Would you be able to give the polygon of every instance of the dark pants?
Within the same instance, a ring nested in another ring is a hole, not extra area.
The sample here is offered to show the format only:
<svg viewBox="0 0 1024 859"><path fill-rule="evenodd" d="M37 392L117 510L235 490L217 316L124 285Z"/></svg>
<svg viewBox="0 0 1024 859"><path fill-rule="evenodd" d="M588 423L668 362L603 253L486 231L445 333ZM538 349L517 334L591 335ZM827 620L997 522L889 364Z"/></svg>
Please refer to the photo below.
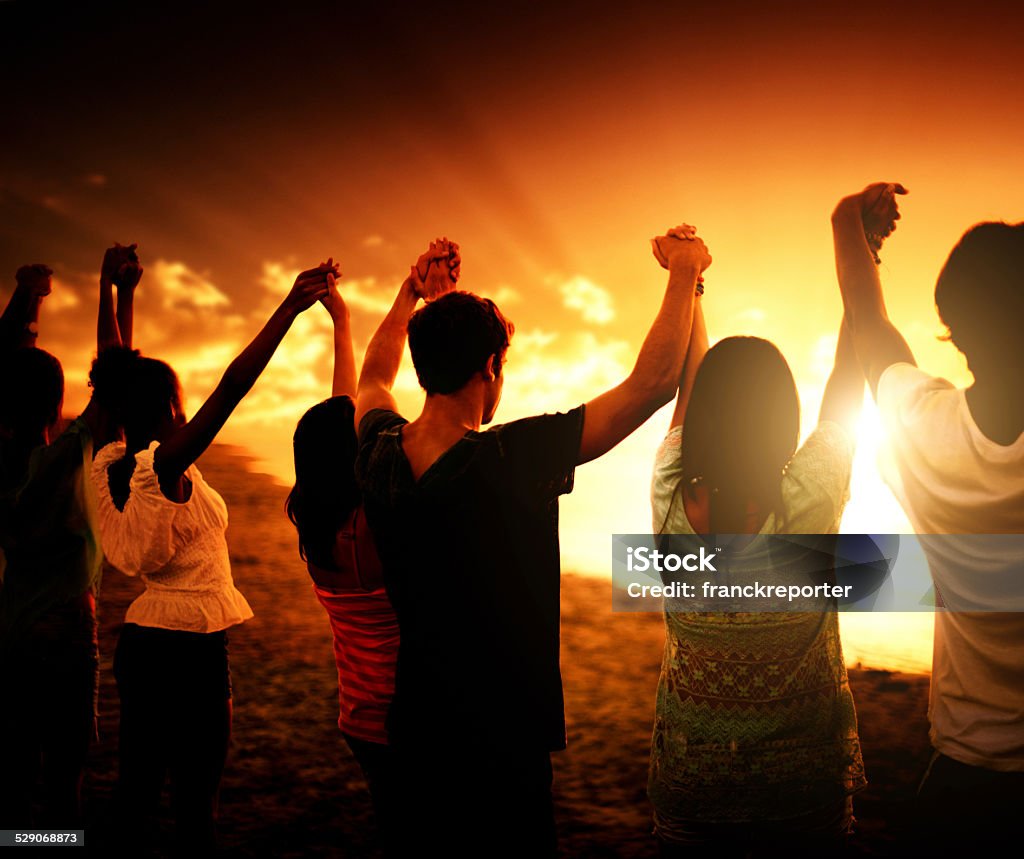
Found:
<svg viewBox="0 0 1024 859"><path fill-rule="evenodd" d="M385 855L389 857L399 855L396 839L399 824L397 819L398 787L394 756L391 747L385 744L365 740L343 733L344 738L360 766L369 788L379 840Z"/></svg>
<svg viewBox="0 0 1024 859"><path fill-rule="evenodd" d="M471 750L426 747L396 754L400 783L399 856L422 856L424 851L435 850L448 857L527 857L541 859L558 855L552 796L552 769L548 751L494 748Z"/></svg>
<svg viewBox="0 0 1024 859"><path fill-rule="evenodd" d="M1018 840L1024 803L1024 772L1002 772L964 764L936 751L919 787L916 800L914 841L915 845L936 855L973 855L980 849L1012 844Z"/></svg>
<svg viewBox="0 0 1024 859"><path fill-rule="evenodd" d="M0 706L0 829L23 829L32 828L73 829L82 827L81 785L89 744L96 731L96 699L98 680L95 607L90 593L82 599L50 611L0 657L0 688L4 703ZM42 799L39 817L32 817L36 781L41 775Z"/></svg>
<svg viewBox="0 0 1024 859"><path fill-rule="evenodd" d="M231 720L231 693L226 632L205 634L175 631L125 624L116 647L114 670L121 702L119 756L118 806L126 845L150 842L155 832L157 812L165 778L169 776L178 847L186 851L214 849L218 790L229 744Z"/></svg>

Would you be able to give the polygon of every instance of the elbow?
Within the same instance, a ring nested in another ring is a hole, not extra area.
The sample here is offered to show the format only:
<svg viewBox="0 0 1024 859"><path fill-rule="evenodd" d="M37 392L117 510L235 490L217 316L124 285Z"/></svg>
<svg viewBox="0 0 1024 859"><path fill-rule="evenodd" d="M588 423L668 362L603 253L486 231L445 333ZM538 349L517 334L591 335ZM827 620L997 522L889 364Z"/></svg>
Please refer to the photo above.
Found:
<svg viewBox="0 0 1024 859"><path fill-rule="evenodd" d="M672 402L677 393L679 382L678 374L663 373L657 377L649 380L643 387L643 396L654 411Z"/></svg>

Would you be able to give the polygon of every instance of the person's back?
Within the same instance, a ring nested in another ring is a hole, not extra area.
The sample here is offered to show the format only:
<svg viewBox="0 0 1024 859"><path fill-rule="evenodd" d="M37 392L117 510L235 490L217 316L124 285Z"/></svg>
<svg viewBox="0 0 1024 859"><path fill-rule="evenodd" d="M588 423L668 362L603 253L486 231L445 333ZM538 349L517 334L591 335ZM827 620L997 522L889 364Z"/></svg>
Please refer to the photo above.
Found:
<svg viewBox="0 0 1024 859"><path fill-rule="evenodd" d="M1019 605L1023 587L1019 541L989 535L1024 535L1024 347L1018 324L1024 309L1024 224L984 223L969 229L948 257L935 286L935 304L950 340L965 356L975 382L964 391L917 368L908 345L888 319L878 275L857 232L861 219L884 213L896 222L895 193L907 193L900 185L879 183L840 201L833 215L840 286L868 381L874 391L888 438L881 469L920 537L929 561L937 601L929 714L934 755L920 789L923 835L947 846L954 840L998 839L1014 832L1024 781L1024 613L1009 610Z"/></svg>
<svg viewBox="0 0 1024 859"><path fill-rule="evenodd" d="M852 818L852 795L866 784L853 700L844 663L834 602L822 598L794 608L696 596L681 610L669 600L665 606L666 639L652 736L648 791L662 857L705 851L831 851L842 846ZM721 582L742 587L784 583L810 563L815 576L829 563L817 552L789 554L778 534L835 535L847 499L854 445L853 434L863 397L863 379L847 328L841 326L833 371L826 387L817 426L798 451L799 401L792 373L776 346L757 337L728 337L709 349L699 300L671 428L656 455L651 490L654 533L667 547L679 542L691 551L714 535L714 545L727 546L727 572L721 567Z"/></svg>
<svg viewBox="0 0 1024 859"><path fill-rule="evenodd" d="M390 713L392 736L396 743L415 733L414 742L430 736L468 746L487 747L499 736L505 748L526 747L553 750L565 747L559 658L559 560L557 497L571 489L584 412L582 407L566 414L530 418L481 432L469 431L415 480L402 446L403 419L389 411L372 411L363 420L361 437L379 439L361 464L367 514L379 542L388 586L402 627L403 644L398 669L404 681Z"/></svg>
<svg viewBox="0 0 1024 859"><path fill-rule="evenodd" d="M965 535L1024 534L1024 434L1011 444L1002 446L985 435L975 422L964 391L909 364L898 363L884 370L878 383L878 403L888 435L882 471L921 537L937 593L930 702L931 742L938 751L964 763L997 770L1024 770L1024 658L1019 657L1024 638L1024 612L1003 612L1000 598L1021 594L1019 542ZM979 607L978 611L959 610L966 605Z"/></svg>
<svg viewBox="0 0 1024 859"><path fill-rule="evenodd" d="M559 657L559 600L558 497L572 489L575 466L604 454L670 398L677 385L688 335L698 275L711 260L699 239L689 236L664 239L672 262L666 298L630 376L616 388L571 411L532 417L480 432L493 418L501 396L505 356L513 329L493 303L468 293L451 293L458 267L445 241L431 247L443 253L413 271L368 348L359 385L357 412L361 448L357 468L367 513L383 561L386 586L398 613L401 641L389 730L402 773L402 829L410 850L443 845L448 855L554 855L557 848L551 792L551 752L566 745ZM422 414L411 424L399 415L391 393L407 329L416 375L427 394ZM413 315L417 298L441 296Z"/></svg>

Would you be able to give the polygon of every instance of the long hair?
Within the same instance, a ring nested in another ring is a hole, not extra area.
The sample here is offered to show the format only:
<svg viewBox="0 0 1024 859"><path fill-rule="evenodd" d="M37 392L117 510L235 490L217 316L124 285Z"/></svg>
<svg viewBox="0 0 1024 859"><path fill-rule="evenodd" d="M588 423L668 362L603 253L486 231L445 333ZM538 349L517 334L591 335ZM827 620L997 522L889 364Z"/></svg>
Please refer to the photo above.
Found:
<svg viewBox="0 0 1024 859"><path fill-rule="evenodd" d="M336 532L360 503L361 497L354 475L357 441L354 423L355 406L348 396L339 396L324 401L310 408L299 421L293 437L293 445L296 481L286 501L287 515L298 531L299 554L303 559L320 566L330 566Z"/></svg>
<svg viewBox="0 0 1024 859"><path fill-rule="evenodd" d="M155 438L160 426L175 409L180 409L181 390L177 375L165 361L143 356L139 351L120 346L102 351L92 364L89 376L90 384L98 401L107 411L118 429L123 429L129 444L148 443Z"/></svg>
<svg viewBox="0 0 1024 859"><path fill-rule="evenodd" d="M684 421L680 456L681 480L676 493L694 483L704 483L710 494L710 531L727 534L743 525L749 501L755 503L759 510L774 512L781 518L783 511L781 488L783 472L795 452L799 437L799 400L794 380L787 362L775 345L764 339L746 336L725 338L708 351L697 373Z"/></svg>

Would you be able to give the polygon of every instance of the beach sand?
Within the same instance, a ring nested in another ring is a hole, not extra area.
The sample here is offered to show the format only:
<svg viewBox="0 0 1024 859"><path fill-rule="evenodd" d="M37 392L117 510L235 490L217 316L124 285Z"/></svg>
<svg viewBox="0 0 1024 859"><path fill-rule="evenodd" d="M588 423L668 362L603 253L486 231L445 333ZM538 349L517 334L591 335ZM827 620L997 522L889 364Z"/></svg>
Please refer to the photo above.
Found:
<svg viewBox="0 0 1024 859"><path fill-rule="evenodd" d="M224 496L230 511L229 541L235 581L253 607L255 618L229 633L234 692L234 737L222 785L219 833L225 856L312 856L367 857L378 856L365 783L337 728L337 689L329 626L298 556L295 534L282 509L287 491L271 477L251 471L251 461L238 449L215 445L198 464L207 480ZM562 588L562 663L568 727L568 750L554 755L556 811L562 854L568 857L656 857L646 796L647 756L664 634L661 616L611 612L611 582L565 573ZM855 798L858 833L855 850L866 855L890 855L898 851L895 840L906 817L906 803L927 760L927 676L853 668L850 681L856 698L869 787ZM85 786L88 853L108 856L116 773L117 697L110 663L126 606L141 590L141 583L107 569L100 598L101 653L100 740L93 746ZM169 841L171 825L165 797L163 831Z"/></svg>

